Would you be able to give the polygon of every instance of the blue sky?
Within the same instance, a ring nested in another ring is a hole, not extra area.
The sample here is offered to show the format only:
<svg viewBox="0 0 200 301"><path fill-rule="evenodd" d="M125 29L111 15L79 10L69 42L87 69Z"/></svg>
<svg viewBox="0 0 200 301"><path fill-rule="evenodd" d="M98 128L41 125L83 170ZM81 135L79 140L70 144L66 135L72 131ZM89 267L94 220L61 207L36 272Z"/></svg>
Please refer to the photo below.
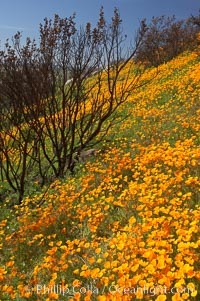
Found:
<svg viewBox="0 0 200 301"><path fill-rule="evenodd" d="M6 38L11 38L18 30L21 31L24 38L28 36L32 38L37 37L38 33L39 25L45 17L52 18L56 12L62 17L68 17L76 11L76 22L78 25L82 25L89 21L93 24L97 23L100 8L103 4L106 18L109 19L112 15L114 7L119 8L123 24L124 32L127 33L129 38L133 35L139 24L139 20L145 17L149 20L152 16L169 15L167 16L175 14L179 18L186 18L192 14L197 16L200 5L199 0L118 0L39 0L0 0L0 35L1 47L4 45Z"/></svg>

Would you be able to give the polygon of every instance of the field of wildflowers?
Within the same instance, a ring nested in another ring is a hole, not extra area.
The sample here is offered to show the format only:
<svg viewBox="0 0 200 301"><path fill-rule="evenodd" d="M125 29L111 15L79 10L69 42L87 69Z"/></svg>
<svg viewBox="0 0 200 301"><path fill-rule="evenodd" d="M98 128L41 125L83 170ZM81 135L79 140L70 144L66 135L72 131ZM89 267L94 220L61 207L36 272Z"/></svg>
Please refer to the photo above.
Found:
<svg viewBox="0 0 200 301"><path fill-rule="evenodd" d="M35 301L66 300L97 300L102 301L133 300L166 301L200 300L200 202L199 198L200 152L199 142L200 120L200 107L199 103L200 87L200 54L196 51L191 53L186 53L159 67L157 76L135 94L131 96L118 113L125 119L107 134L109 142L104 142L105 153L98 155L81 166L75 177L68 177L64 180L55 179L48 191L25 199L22 205L9 209L9 199L1 205L0 236L0 300L31 300ZM150 68L146 72L141 80L149 80L157 70Z"/></svg>

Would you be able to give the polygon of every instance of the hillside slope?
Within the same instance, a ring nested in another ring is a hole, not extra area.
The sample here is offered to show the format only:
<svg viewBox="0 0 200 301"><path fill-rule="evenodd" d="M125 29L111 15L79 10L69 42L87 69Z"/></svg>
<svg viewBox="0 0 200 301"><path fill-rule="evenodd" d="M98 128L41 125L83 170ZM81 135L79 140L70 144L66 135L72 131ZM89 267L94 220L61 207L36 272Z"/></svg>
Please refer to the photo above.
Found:
<svg viewBox="0 0 200 301"><path fill-rule="evenodd" d="M9 200L0 208L2 213L0 227L0 300L114 300L154 300L159 301L200 300L200 231L199 168L200 160L199 141L200 119L200 61L198 52L184 54L159 67L158 74L154 80L129 97L129 101L122 107L119 113L125 119L109 132L107 141L101 146L106 152L98 155L80 166L76 176L62 180L57 179L47 191L32 198L26 198L21 206L15 206L14 210L9 210ZM146 71L143 79L151 79L156 70L152 68Z"/></svg>

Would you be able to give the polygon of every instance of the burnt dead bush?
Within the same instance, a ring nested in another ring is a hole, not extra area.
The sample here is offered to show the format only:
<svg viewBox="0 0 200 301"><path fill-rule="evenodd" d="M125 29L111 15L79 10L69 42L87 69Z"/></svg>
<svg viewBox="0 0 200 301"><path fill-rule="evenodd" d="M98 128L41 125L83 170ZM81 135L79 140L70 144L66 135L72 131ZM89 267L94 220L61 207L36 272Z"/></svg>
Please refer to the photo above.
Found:
<svg viewBox="0 0 200 301"><path fill-rule="evenodd" d="M23 198L27 186L36 175L40 177L42 186L52 177L63 177L67 171L73 172L75 165L85 150L93 148L106 137L109 130L119 119L116 115L118 107L124 103L132 92L140 86L139 80L144 69L137 68L137 72L133 75L134 58L143 40L146 30L144 22L141 23L135 39L134 47L127 49L126 38L122 30L122 23L118 9L115 9L110 23L105 20L103 7L101 8L97 24L94 28L89 22L85 27L76 28L75 15L68 18L61 18L56 14L53 20L45 18L39 29L40 33L39 43L27 37L26 44L21 45L21 33L16 33L11 42L7 41L4 50L0 52L0 122L1 126L0 137L1 179L6 180L12 190L18 193L20 203Z"/></svg>

